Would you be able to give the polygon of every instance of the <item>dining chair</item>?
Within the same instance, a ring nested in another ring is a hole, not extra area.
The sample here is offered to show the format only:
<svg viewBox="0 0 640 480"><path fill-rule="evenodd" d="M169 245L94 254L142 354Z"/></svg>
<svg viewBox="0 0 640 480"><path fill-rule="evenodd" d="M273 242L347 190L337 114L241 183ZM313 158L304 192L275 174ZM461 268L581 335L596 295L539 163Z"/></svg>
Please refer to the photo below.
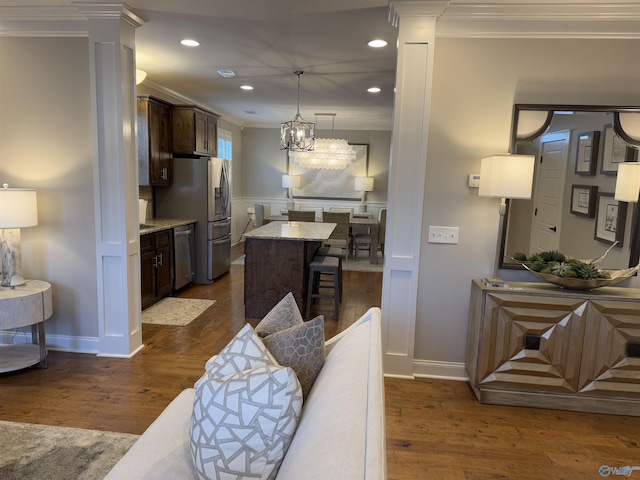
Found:
<svg viewBox="0 0 640 480"><path fill-rule="evenodd" d="M323 207L317 207L307 206L301 205L299 209L301 211L314 211L316 220L321 221L322 217Z"/></svg>
<svg viewBox="0 0 640 480"><path fill-rule="evenodd" d="M353 255L352 253L353 258L357 260L359 250L365 250L370 253L370 250L372 242L371 228L376 228L376 225L370 226L363 226L358 226L358 231L353 233L352 247Z"/></svg>
<svg viewBox="0 0 640 480"><path fill-rule="evenodd" d="M256 228L264 225L265 221L264 222L265 217L264 206L261 204L254 204L255 226Z"/></svg>
<svg viewBox="0 0 640 480"><path fill-rule="evenodd" d="M315 211L310 211L288 210L288 217L289 221L311 222L315 222Z"/></svg>
<svg viewBox="0 0 640 480"><path fill-rule="evenodd" d="M379 222L378 229L378 246L379 246L383 256L384 256L384 248L385 240L386 226L387 210L388 209L384 208L379 210L378 224Z"/></svg>
<svg viewBox="0 0 640 480"><path fill-rule="evenodd" d="M338 207L330 207L330 212L341 213L345 213L345 212L350 214L350 220L353 216L354 212L354 208Z"/></svg>
<svg viewBox="0 0 640 480"><path fill-rule="evenodd" d="M345 260L349 256L351 249L351 238L349 234L350 214L347 212L323 212L323 222L328 223L335 223L337 224L331 235L327 240L323 242L325 246L334 247L339 247L343 249Z"/></svg>

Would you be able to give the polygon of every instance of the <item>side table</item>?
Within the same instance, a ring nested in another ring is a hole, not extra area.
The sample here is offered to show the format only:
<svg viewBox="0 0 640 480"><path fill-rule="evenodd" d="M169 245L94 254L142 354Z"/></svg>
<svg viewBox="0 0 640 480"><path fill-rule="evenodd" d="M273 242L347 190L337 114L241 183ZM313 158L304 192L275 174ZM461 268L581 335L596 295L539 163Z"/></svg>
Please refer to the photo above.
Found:
<svg viewBox="0 0 640 480"><path fill-rule="evenodd" d="M8 372L26 368L36 365L40 367L46 368L46 349L44 321L52 316L52 301L51 286L48 282L36 280L29 280L26 284L15 287L0 287L0 330L12 329L31 325L32 335L32 344L10 344L0 345L0 373Z"/></svg>

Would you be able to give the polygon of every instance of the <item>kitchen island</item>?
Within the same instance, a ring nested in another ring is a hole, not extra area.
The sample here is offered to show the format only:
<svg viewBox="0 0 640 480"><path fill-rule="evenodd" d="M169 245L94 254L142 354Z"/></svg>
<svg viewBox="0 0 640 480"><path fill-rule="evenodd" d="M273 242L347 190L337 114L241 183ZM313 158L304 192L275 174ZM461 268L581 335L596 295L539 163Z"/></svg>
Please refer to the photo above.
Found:
<svg viewBox="0 0 640 480"><path fill-rule="evenodd" d="M292 292L301 311L305 313L308 285L308 266L322 242L328 239L336 226L336 223L304 222L272 222L243 234L245 257L244 292L245 318L263 318L287 293Z"/></svg>

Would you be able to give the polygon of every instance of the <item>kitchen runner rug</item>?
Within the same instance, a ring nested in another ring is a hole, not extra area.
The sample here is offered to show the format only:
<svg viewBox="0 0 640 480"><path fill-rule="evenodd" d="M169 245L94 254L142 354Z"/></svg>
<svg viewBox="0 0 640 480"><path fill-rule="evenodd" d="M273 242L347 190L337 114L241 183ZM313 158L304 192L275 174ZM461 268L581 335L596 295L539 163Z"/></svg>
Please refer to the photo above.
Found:
<svg viewBox="0 0 640 480"><path fill-rule="evenodd" d="M0 478L4 480L68 480L72 479L85 480L103 479L106 475L137 439L138 435L64 427L58 427L14 422L0 421Z"/></svg>
<svg viewBox="0 0 640 480"><path fill-rule="evenodd" d="M187 298L167 297L143 311L141 319L142 323L158 325L184 326L188 324L200 315L208 308L215 304L215 300L191 299Z"/></svg>

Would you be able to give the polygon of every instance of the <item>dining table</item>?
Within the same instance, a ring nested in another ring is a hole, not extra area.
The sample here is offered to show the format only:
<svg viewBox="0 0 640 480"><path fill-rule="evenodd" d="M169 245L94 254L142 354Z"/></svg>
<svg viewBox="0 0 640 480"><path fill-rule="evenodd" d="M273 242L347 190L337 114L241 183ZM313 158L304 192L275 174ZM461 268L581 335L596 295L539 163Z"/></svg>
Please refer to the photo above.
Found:
<svg viewBox="0 0 640 480"><path fill-rule="evenodd" d="M354 214L350 219L350 228L362 226L368 227L371 235L371 245L369 251L369 259L371 264L378 264L378 257L377 253L378 247L378 243L379 223L377 219L369 216ZM273 215L265 217L265 223L272 222L287 221L288 217L285 215ZM316 218L316 223L323 223L322 221Z"/></svg>

